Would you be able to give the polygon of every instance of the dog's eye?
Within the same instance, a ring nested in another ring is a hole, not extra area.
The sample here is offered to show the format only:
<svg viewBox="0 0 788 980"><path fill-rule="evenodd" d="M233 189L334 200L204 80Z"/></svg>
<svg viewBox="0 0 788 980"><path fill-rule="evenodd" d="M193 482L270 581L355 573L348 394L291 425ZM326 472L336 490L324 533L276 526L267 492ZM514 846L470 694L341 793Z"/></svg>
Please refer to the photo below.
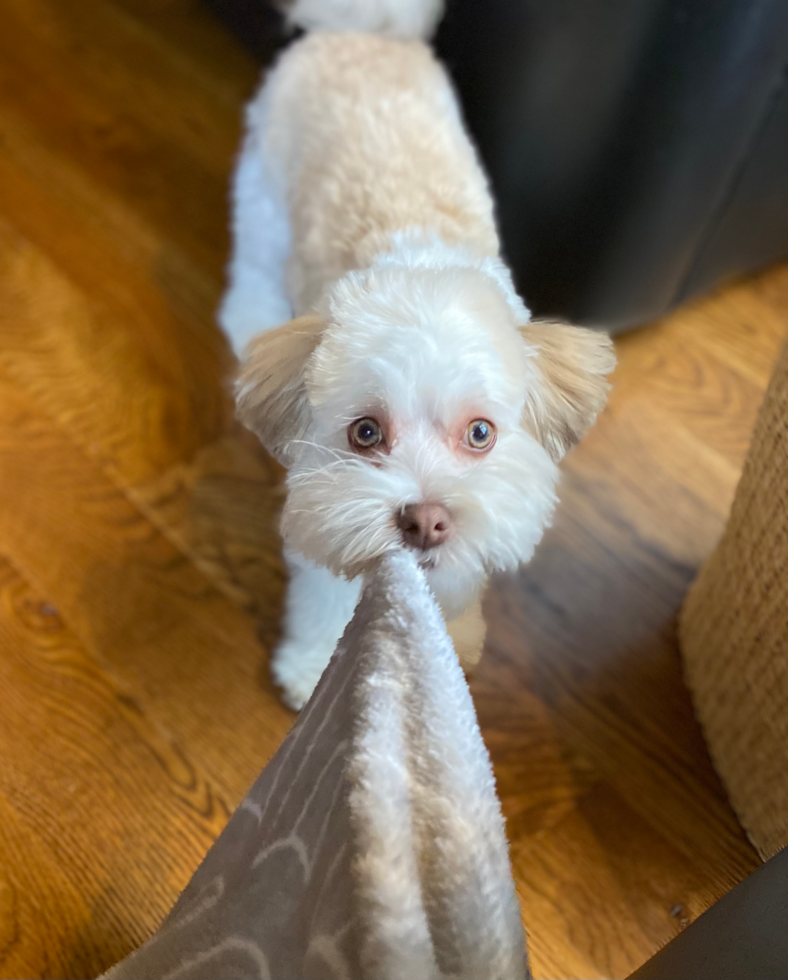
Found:
<svg viewBox="0 0 788 980"><path fill-rule="evenodd" d="M383 442L383 434L381 426L374 418L364 417L352 423L348 428L348 436L350 444L355 448L361 450L369 450L375 448Z"/></svg>
<svg viewBox="0 0 788 980"><path fill-rule="evenodd" d="M489 421L482 419L477 419L470 422L466 431L466 440L468 445L475 450L485 450L491 448L495 440L496 431L494 425Z"/></svg>

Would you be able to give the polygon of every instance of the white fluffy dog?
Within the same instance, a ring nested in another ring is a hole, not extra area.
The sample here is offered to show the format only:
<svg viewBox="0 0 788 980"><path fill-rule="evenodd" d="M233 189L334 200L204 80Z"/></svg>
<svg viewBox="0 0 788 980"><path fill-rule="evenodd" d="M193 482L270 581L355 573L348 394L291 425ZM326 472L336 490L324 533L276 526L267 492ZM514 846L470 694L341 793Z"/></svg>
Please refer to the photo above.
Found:
<svg viewBox="0 0 788 980"><path fill-rule="evenodd" d="M320 31L294 43L283 53L248 110L248 130L234 183L234 252L221 320L242 355L237 388L238 415L289 470L282 525L291 577L283 636L271 668L288 704L298 709L310 695L356 605L364 566L389 548L416 550L466 670L478 661L484 637L480 595L490 572L513 568L530 558L551 519L556 500L557 462L588 428L603 405L614 360L610 339L594 331L532 321L501 258L490 193L445 72L416 34L429 31L437 16L436 0L298 0L291 17L305 26L370 28L390 35Z"/></svg>

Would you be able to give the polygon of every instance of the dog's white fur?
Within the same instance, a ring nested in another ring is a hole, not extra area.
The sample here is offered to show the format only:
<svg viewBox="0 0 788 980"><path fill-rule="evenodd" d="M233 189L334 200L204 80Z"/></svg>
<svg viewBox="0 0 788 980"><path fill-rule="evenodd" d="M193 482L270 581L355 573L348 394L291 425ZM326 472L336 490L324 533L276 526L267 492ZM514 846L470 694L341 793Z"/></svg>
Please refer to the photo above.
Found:
<svg viewBox="0 0 788 980"><path fill-rule="evenodd" d="M308 698L352 613L359 594L358 576L372 558L403 543L394 518L406 504L437 500L448 508L457 529L450 540L422 556L428 580L444 612L464 666L476 664L484 637L479 596L489 574L528 561L550 520L556 501L557 461L591 424L604 402L614 354L608 337L578 328L532 323L500 256L491 195L444 72L423 43L362 34L316 33L286 49L248 110L248 129L234 185L235 247L221 320L239 350L246 341L237 387L238 415L288 468L288 495L282 522L291 577L283 637L271 667L288 703L297 708ZM390 452L369 458L350 451L347 423L368 415L385 420L391 434ZM497 427L497 442L489 452L476 455L457 444L470 419L487 418ZM340 8L347 12L359 5L300 0L291 12ZM365 0L364 7L384 18L399 5L383 0ZM416 33L411 23L389 33Z"/></svg>

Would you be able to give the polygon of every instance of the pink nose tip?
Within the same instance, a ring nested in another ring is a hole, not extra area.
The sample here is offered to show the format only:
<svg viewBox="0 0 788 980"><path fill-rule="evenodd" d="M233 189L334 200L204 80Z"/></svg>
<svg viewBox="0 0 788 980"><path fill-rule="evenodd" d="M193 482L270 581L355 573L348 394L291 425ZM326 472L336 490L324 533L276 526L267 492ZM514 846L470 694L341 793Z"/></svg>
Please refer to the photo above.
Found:
<svg viewBox="0 0 788 980"><path fill-rule="evenodd" d="M452 517L443 505L436 503L408 504L396 517L396 522L401 532L404 543L410 547L425 550L441 545L450 538L453 531Z"/></svg>

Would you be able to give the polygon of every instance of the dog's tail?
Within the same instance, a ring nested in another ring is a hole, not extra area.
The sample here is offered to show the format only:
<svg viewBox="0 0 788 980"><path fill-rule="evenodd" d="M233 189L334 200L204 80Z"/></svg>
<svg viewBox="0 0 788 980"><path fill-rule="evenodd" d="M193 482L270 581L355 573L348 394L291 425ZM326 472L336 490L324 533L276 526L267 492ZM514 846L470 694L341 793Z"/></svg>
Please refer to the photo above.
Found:
<svg viewBox="0 0 788 980"><path fill-rule="evenodd" d="M426 40L432 35L443 12L444 0L284 0L282 6L289 25L309 31L351 31L411 39L421 38Z"/></svg>

